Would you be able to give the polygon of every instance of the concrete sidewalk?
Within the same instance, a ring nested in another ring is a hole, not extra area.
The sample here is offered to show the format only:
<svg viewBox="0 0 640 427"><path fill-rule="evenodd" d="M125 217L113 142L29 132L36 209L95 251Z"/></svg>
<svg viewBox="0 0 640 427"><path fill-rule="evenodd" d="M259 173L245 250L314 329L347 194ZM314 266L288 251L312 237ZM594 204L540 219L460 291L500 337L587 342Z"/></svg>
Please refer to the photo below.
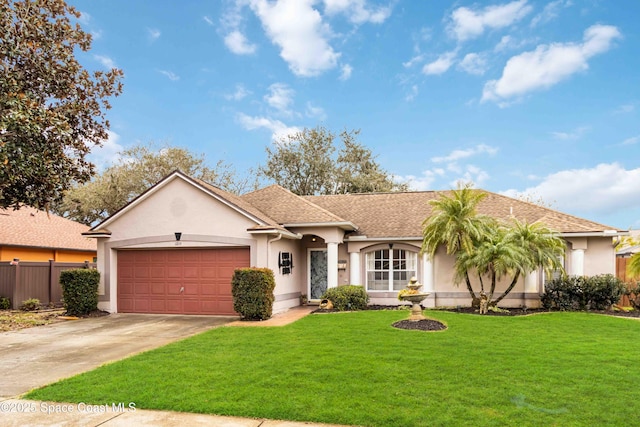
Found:
<svg viewBox="0 0 640 427"><path fill-rule="evenodd" d="M294 322L306 316L318 308L317 306L298 306L287 310L287 311L273 315L271 318L263 321L243 321L239 320L226 324L226 326L253 327L252 326L262 327L273 326L283 326Z"/></svg>
<svg viewBox="0 0 640 427"><path fill-rule="evenodd" d="M0 401L0 424L4 427L71 426L94 427L100 426L113 427L146 426L179 427L188 426L192 427L205 426L234 427L341 427L334 424L325 424L301 422L245 418L164 411L144 410L129 408L127 402L118 408L118 403L113 406L102 406L78 404L66 404L55 402L45 402L11 399Z"/></svg>

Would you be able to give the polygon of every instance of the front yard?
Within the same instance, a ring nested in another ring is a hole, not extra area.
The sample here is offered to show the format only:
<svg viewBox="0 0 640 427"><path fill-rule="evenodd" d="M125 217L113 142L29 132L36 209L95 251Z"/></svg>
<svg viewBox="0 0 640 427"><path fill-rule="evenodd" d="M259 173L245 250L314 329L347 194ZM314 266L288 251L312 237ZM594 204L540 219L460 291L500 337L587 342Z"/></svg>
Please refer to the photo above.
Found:
<svg viewBox="0 0 640 427"><path fill-rule="evenodd" d="M35 311L7 310L0 310L0 332L4 332L32 327L45 325L53 322L64 312L64 308L57 310Z"/></svg>
<svg viewBox="0 0 640 427"><path fill-rule="evenodd" d="M517 317L488 317L428 310L426 314L447 324L447 331L427 332L394 329L389 325L409 314L403 311L366 311L350 313L312 315L286 327L248 328L223 327L95 370L29 393L29 399L106 404L113 402L135 402L136 408L168 410L372 426L463 425L629 425L636 421L635 405L640 399L640 372L637 368L640 354L640 321L585 313L554 313Z"/></svg>

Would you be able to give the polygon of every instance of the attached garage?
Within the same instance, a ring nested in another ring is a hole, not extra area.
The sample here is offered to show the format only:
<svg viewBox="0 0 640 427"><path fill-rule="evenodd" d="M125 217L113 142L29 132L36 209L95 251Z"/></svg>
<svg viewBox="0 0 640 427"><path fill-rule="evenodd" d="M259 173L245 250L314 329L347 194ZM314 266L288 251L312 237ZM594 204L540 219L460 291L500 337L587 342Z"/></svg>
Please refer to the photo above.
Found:
<svg viewBox="0 0 640 427"><path fill-rule="evenodd" d="M119 250L117 265L117 304L119 312L128 313L234 315L231 290L231 280L235 268L250 267L250 248L208 248L204 249L138 250Z"/></svg>

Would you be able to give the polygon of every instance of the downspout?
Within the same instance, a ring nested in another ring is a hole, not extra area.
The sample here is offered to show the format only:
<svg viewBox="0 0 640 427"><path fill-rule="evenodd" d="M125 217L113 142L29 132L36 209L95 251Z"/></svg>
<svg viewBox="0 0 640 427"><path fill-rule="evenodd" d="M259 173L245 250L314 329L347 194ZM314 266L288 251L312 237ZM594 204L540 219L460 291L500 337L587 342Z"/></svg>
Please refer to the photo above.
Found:
<svg viewBox="0 0 640 427"><path fill-rule="evenodd" d="M273 238L274 239L267 240L267 254L266 258L267 264L267 268L269 268L269 261L270 249L271 243L278 241L282 239L283 235L282 233L279 233L277 237Z"/></svg>

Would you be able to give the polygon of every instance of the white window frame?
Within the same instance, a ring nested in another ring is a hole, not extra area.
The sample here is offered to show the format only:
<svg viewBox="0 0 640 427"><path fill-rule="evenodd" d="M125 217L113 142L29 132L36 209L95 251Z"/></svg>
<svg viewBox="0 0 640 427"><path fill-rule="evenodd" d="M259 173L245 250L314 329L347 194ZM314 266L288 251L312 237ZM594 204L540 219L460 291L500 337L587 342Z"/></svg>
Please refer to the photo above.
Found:
<svg viewBox="0 0 640 427"><path fill-rule="evenodd" d="M370 251L365 253L365 274L366 288L368 292L396 292L404 287L409 280L411 276L417 276L418 272L418 255L417 251L413 251L405 248L385 248ZM370 273L386 273L388 276L388 285L386 289L372 289L369 287L370 277ZM406 268L402 269L394 268L395 261L404 261ZM404 272L407 279L393 279L396 272ZM394 258L395 252L404 251L404 258ZM384 268L376 269L375 267L376 262L380 262ZM385 252L388 252L388 258L383 258ZM377 253L381 254L382 258L376 258ZM384 269L385 263L388 268ZM394 289L395 285L399 289Z"/></svg>

